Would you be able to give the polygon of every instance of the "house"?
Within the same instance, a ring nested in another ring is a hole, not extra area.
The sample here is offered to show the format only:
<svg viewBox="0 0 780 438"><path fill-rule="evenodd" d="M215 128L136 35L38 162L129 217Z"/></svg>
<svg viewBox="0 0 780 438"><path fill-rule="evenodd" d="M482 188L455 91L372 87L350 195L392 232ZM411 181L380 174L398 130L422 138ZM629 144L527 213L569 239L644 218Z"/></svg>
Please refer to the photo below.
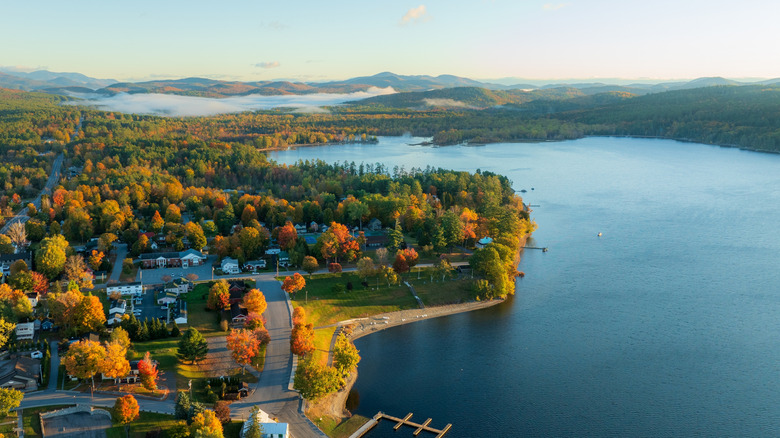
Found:
<svg viewBox="0 0 780 438"><path fill-rule="evenodd" d="M278 260L279 266L283 267L287 267L289 264L289 256L288 252L284 251L280 251L278 255Z"/></svg>
<svg viewBox="0 0 780 438"><path fill-rule="evenodd" d="M166 304L171 304L176 302L178 298L178 294L175 292L168 291L158 295L157 302L157 303L161 305Z"/></svg>
<svg viewBox="0 0 780 438"><path fill-rule="evenodd" d="M29 292L25 294L30 302L32 307L36 307L38 303L40 298L40 294L37 292Z"/></svg>
<svg viewBox="0 0 780 438"><path fill-rule="evenodd" d="M309 230L312 232L317 232L319 228L319 225L314 221L312 221L309 225Z"/></svg>
<svg viewBox="0 0 780 438"><path fill-rule="evenodd" d="M109 325L113 325L120 324L124 318L125 314L121 313L115 313L113 314L109 313L109 317L107 320L107 324Z"/></svg>
<svg viewBox="0 0 780 438"><path fill-rule="evenodd" d="M4 277L10 274L10 268L13 263L19 260L23 260L26 264L29 269L33 268L32 267L32 251L24 251L13 254L0 254L0 272L1 270Z"/></svg>
<svg viewBox="0 0 780 438"><path fill-rule="evenodd" d="M238 303L232 303L230 307L231 316L231 320L233 324L243 324L247 317L248 313L248 309L242 306Z"/></svg>
<svg viewBox="0 0 780 438"><path fill-rule="evenodd" d="M260 269L262 269L266 267L266 262L263 258L259 260L253 261L249 261L244 263L244 269L248 271L256 271Z"/></svg>
<svg viewBox="0 0 780 438"><path fill-rule="evenodd" d="M248 418L244 423L240 435L241 438L245 436L252 424L255 422L259 423L263 431L261 435L262 438L289 438L289 428L288 423L277 423L265 412L261 410L258 410L257 414Z"/></svg>
<svg viewBox="0 0 780 438"><path fill-rule="evenodd" d="M109 309L108 314L125 314L127 306L126 300L122 299L117 300L111 300L109 305Z"/></svg>
<svg viewBox="0 0 780 438"><path fill-rule="evenodd" d="M488 245L493 242L493 239L489 237L483 237L483 238L478 241L477 240L476 247L479 249L485 248Z"/></svg>
<svg viewBox="0 0 780 438"><path fill-rule="evenodd" d="M188 249L180 252L149 253L140 255L139 260L143 268L176 267L186 267L203 265L206 261L207 257L199 251L192 249Z"/></svg>
<svg viewBox="0 0 780 438"><path fill-rule="evenodd" d="M35 330L34 329L34 322L29 322L27 323L17 323L15 330L17 340L29 340L33 339Z"/></svg>
<svg viewBox="0 0 780 438"><path fill-rule="evenodd" d="M118 379L120 384L129 384L136 383L140 382L140 375L138 367L139 360L129 361L130 366L130 370L128 374L123 377ZM102 380L109 381L114 379L109 377L101 373ZM158 365L158 362L152 358L152 362L154 365Z"/></svg>
<svg viewBox="0 0 780 438"><path fill-rule="evenodd" d="M246 284L242 281L229 281L229 289L230 297L229 301L231 304L240 302L243 298L246 291Z"/></svg>
<svg viewBox="0 0 780 438"><path fill-rule="evenodd" d="M0 387L5 388L11 388L23 391L33 391L37 390L41 377L41 360L25 356L21 356L14 359L3 361L0 367Z"/></svg>
<svg viewBox="0 0 780 438"><path fill-rule="evenodd" d="M305 233L307 230L306 226L303 224L295 224L294 227L297 233L300 234Z"/></svg>
<svg viewBox="0 0 780 438"><path fill-rule="evenodd" d="M175 279L165 285L165 292L173 292L178 295L185 294L191 290L193 286L189 280L180 277L180 278Z"/></svg>
<svg viewBox="0 0 780 438"><path fill-rule="evenodd" d="M107 286L107 295L110 296L114 293L119 293L124 296L141 297L143 293L143 288L142 283L138 282L130 282L132 283L116 284Z"/></svg>
<svg viewBox="0 0 780 438"><path fill-rule="evenodd" d="M373 231L377 232L382 230L382 225L381 221L377 218L372 218L369 222L366 227L369 231Z"/></svg>
<svg viewBox="0 0 780 438"><path fill-rule="evenodd" d="M379 231L377 232L369 232L365 233L365 244L366 248L377 248L382 247L386 245L388 241L387 236L384 232Z"/></svg>
<svg viewBox="0 0 780 438"><path fill-rule="evenodd" d="M179 301L179 308L174 310L175 315L174 322L177 324L187 324L188 319L187 304L185 301Z"/></svg>
<svg viewBox="0 0 780 438"><path fill-rule="evenodd" d="M45 331L49 331L53 329L54 327L54 322L52 319L46 318L41 322L41 330Z"/></svg>
<svg viewBox="0 0 780 438"><path fill-rule="evenodd" d="M224 257L221 263L221 268L223 273L230 274L236 274L240 273L239 263L237 259L229 258L231 257Z"/></svg>

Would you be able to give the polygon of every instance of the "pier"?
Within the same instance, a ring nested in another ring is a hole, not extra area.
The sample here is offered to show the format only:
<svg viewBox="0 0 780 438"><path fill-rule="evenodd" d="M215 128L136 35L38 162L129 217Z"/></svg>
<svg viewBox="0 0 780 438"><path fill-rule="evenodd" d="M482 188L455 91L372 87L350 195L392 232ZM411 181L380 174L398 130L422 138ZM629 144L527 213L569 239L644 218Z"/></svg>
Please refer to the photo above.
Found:
<svg viewBox="0 0 780 438"><path fill-rule="evenodd" d="M424 431L436 434L436 438L442 437L449 431L453 424L448 424L442 429L436 429L429 426L429 425L432 420L430 417L421 424L411 421L412 413L407 414L404 418L400 418L392 416L379 412L370 420L362 426L354 433L349 438L359 438L366 434L370 430L377 425L381 419L386 419L398 423L393 427L396 431L402 426L410 426L416 428L412 435L417 436L423 431Z"/></svg>
<svg viewBox="0 0 780 438"><path fill-rule="evenodd" d="M523 249L533 249L540 250L543 252L547 252L548 250L548 248L546 247L540 247L524 246Z"/></svg>

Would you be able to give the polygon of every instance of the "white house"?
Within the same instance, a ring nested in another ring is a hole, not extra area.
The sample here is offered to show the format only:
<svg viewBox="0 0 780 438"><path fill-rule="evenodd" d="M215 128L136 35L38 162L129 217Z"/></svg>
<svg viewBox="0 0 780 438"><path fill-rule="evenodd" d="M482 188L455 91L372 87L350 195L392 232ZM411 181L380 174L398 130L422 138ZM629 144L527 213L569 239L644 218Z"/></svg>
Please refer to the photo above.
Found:
<svg viewBox="0 0 780 438"><path fill-rule="evenodd" d="M289 428L287 423L277 423L265 412L259 409L256 416L250 415L244 424L239 437L243 438L248 431L250 426L256 421L261 425L263 432L261 436L263 438L289 438Z"/></svg>
<svg viewBox="0 0 780 438"><path fill-rule="evenodd" d="M120 324L125 315L122 313L117 313L111 314L110 312L109 316L110 316L107 320L107 324L111 325Z"/></svg>
<svg viewBox="0 0 780 438"><path fill-rule="evenodd" d="M112 300L110 303L110 307L108 312L110 315L115 314L125 314L127 306L126 300L121 299L119 300Z"/></svg>
<svg viewBox="0 0 780 438"><path fill-rule="evenodd" d="M33 339L34 335L34 325L33 321L28 323L18 323L15 329L17 340L28 340Z"/></svg>
<svg viewBox="0 0 780 438"><path fill-rule="evenodd" d="M224 257L221 263L221 269L223 273L230 274L236 274L240 273L240 270L238 260L228 257Z"/></svg>
<svg viewBox="0 0 780 438"><path fill-rule="evenodd" d="M40 294L37 292L29 292L25 294L28 299L30 302L32 307L36 307L38 303L40 298Z"/></svg>
<svg viewBox="0 0 780 438"><path fill-rule="evenodd" d="M130 283L109 285L107 288L107 295L109 296L113 293L118 292L122 295L126 296L141 297L143 293L143 288L142 283L138 282L134 282Z"/></svg>
<svg viewBox="0 0 780 438"><path fill-rule="evenodd" d="M294 227L297 233L305 233L307 230L306 225L302 224L295 224Z"/></svg>
<svg viewBox="0 0 780 438"><path fill-rule="evenodd" d="M168 291L169 292L165 292L162 294L158 295L157 303L161 305L164 304L169 304L174 303L177 301L178 295L177 293Z"/></svg>
<svg viewBox="0 0 780 438"><path fill-rule="evenodd" d="M164 290L167 292L173 292L179 295L188 293L191 288L192 283L184 278L177 278L166 284Z"/></svg>

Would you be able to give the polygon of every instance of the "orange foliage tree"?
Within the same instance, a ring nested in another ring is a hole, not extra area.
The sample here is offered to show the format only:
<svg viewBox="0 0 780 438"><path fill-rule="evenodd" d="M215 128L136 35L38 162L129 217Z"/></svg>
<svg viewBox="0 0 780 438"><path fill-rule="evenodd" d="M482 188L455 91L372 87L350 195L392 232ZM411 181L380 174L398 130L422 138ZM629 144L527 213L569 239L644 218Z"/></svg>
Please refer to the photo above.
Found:
<svg viewBox="0 0 780 438"><path fill-rule="evenodd" d="M306 322L306 318L305 311L300 307L294 308L293 317L293 328L291 333L290 346L292 352L299 356L304 356L314 350L314 335L313 324Z"/></svg>
<svg viewBox="0 0 780 438"><path fill-rule="evenodd" d="M210 289L207 301L207 307L211 309L218 310L229 308L230 304L230 294L228 281L220 280L213 285Z"/></svg>
<svg viewBox="0 0 780 438"><path fill-rule="evenodd" d="M249 312L253 312L258 314L262 314L267 308L267 303L265 297L263 293L257 289L252 289L244 295L243 300L244 307L246 307Z"/></svg>
<svg viewBox="0 0 780 438"><path fill-rule="evenodd" d="M296 243L297 237L297 231L291 222L287 221L284 226L278 228L277 235L277 241L281 249L288 250L294 247Z"/></svg>
<svg viewBox="0 0 780 438"><path fill-rule="evenodd" d="M299 291L304 288L306 284L305 280L303 276L296 272L293 276L286 276L283 282L282 289L289 294L294 298L295 294Z"/></svg>
<svg viewBox="0 0 780 438"><path fill-rule="evenodd" d="M126 358L126 348L120 343L108 343L105 349L105 356L102 357L99 364L99 369L101 373L107 377L117 380L128 375L131 368L129 362Z"/></svg>
<svg viewBox="0 0 780 438"><path fill-rule="evenodd" d="M256 337L252 331L244 329L239 330L232 330L227 337L227 348L231 351L233 359L242 367L242 374L244 374L246 365L250 364L253 358L258 354L260 346L260 340Z"/></svg>
<svg viewBox="0 0 780 438"><path fill-rule="evenodd" d="M88 340L82 340L72 344L62 361L68 373L80 379L92 379L92 388L94 391L94 376L100 369L100 362L106 356L106 352L105 348L96 342Z"/></svg>
<svg viewBox="0 0 780 438"><path fill-rule="evenodd" d="M124 425L126 425L139 417L139 405L136 399L132 395L128 394L127 395L117 398L112 413L115 420Z"/></svg>
<svg viewBox="0 0 780 438"><path fill-rule="evenodd" d="M196 437L223 438L223 430L222 425L219 419L213 410L204 410L196 415L192 420L191 429L191 436Z"/></svg>

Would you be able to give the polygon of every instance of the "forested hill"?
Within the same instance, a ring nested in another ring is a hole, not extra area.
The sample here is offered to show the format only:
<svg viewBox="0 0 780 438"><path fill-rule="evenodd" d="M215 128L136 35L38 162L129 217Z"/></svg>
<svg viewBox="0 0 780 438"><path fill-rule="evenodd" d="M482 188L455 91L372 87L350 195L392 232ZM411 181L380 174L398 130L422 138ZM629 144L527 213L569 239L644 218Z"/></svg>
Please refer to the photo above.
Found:
<svg viewBox="0 0 780 438"><path fill-rule="evenodd" d="M441 108L482 109L508 104L521 104L541 99L560 100L586 95L581 90L563 87L539 90L491 90L475 87L458 87L418 92L408 92L377 96L350 103L354 105L371 106L378 106L390 108L419 109Z"/></svg>

